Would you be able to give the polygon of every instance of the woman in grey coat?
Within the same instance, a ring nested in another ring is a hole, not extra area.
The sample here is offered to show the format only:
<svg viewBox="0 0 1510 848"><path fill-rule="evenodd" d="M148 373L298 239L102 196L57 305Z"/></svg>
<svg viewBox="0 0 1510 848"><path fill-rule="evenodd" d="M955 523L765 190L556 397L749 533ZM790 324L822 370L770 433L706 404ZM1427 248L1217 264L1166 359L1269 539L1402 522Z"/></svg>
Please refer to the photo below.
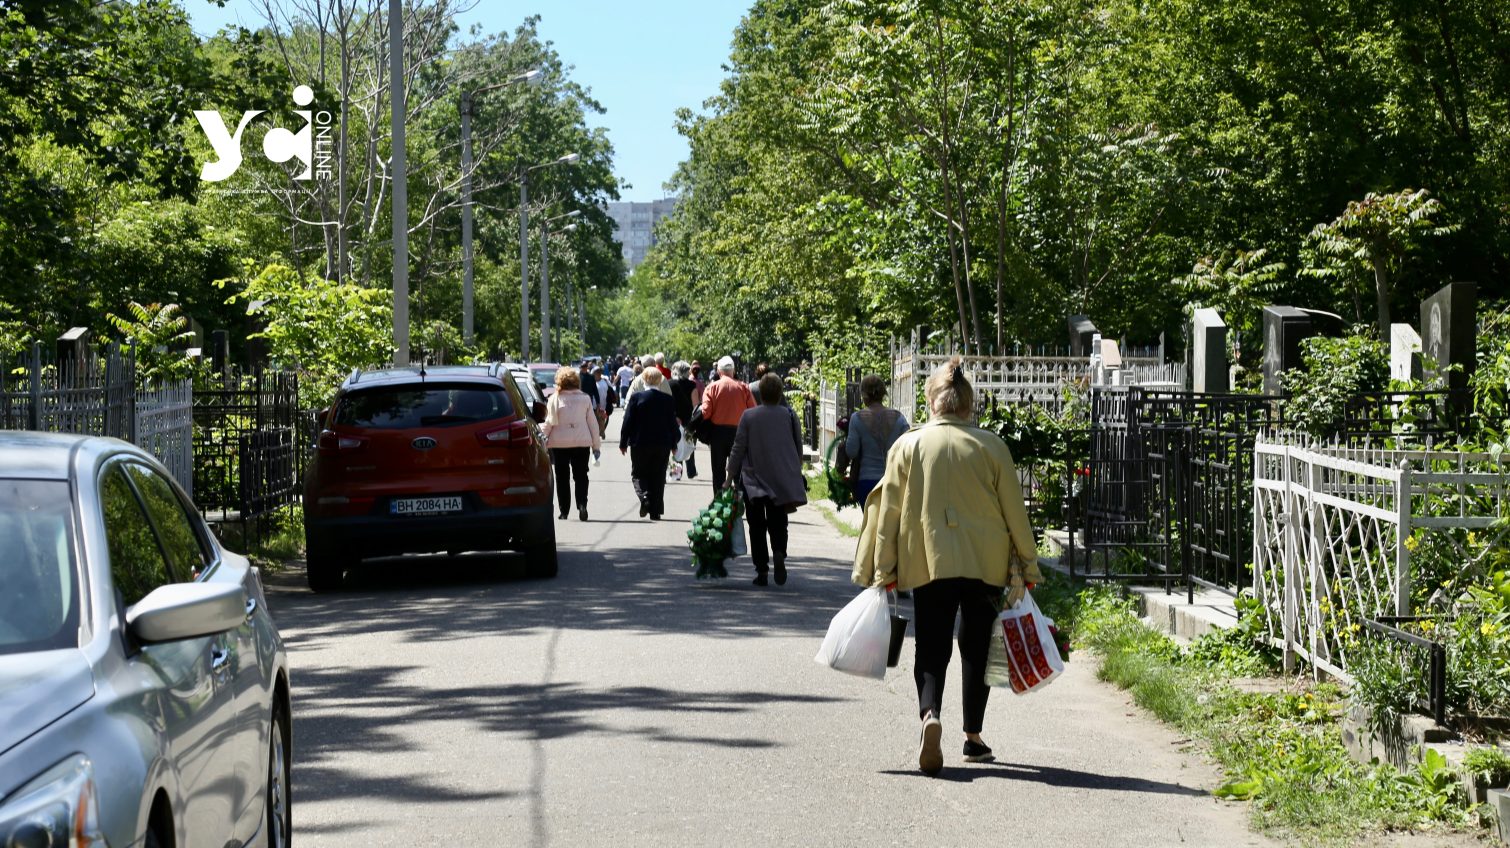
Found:
<svg viewBox="0 0 1510 848"><path fill-rule="evenodd" d="M743 491L750 534L750 550L757 572L754 582L758 587L767 585L769 563L774 559L776 585L785 584L788 532L788 514L806 502L806 485L801 469L801 443L800 428L793 410L783 404L784 386L780 376L768 372L757 384L759 406L746 410L740 419L727 467L726 488L738 484Z"/></svg>

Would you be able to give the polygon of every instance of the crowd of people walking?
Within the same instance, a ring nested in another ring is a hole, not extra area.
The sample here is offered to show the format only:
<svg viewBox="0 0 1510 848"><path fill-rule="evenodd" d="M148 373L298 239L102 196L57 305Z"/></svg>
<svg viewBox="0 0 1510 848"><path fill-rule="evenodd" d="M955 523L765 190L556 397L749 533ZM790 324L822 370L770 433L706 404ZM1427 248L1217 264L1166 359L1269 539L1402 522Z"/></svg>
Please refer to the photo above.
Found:
<svg viewBox="0 0 1510 848"><path fill-rule="evenodd" d="M864 516L851 579L859 585L913 593L915 651L914 675L918 698L920 771L936 775L942 768L943 686L956 639L962 661L962 757L971 762L990 761L994 754L981 735L989 688L985 681L988 648L998 608L1012 604L1041 577L1036 566L1036 546L1011 453L999 437L975 425L973 388L958 357L932 374L925 386L929 422L913 428L902 413L886 406L887 384L875 375L860 381L861 408L842 424L843 437L836 445L841 465ZM738 379L733 357L719 358L704 381L700 362L677 361L668 366L664 353L610 363L603 368L560 369L544 427L554 466L561 519L568 516L574 484L580 520L587 520L588 456L598 454L615 401L624 407L619 447L631 460L631 477L641 516L657 522L664 516L667 473L683 460L687 479L699 476L692 453L677 450L693 437L710 447L712 491L737 490L745 506L755 586L788 581L788 516L807 501L800 423L786 402L783 378L760 365L753 386Z"/></svg>

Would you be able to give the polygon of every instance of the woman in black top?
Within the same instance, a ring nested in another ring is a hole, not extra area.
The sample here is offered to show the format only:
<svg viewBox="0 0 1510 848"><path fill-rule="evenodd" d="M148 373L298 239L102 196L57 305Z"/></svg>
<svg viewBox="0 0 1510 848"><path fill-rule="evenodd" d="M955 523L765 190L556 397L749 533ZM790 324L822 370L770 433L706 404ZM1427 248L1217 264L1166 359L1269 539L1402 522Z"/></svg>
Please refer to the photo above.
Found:
<svg viewBox="0 0 1510 848"><path fill-rule="evenodd" d="M646 389L631 395L625 408L625 416L621 426L621 454L631 452L631 474L633 486L640 501L640 517L649 515L652 520L659 520L664 512L664 495L667 467L671 453L680 437L673 398L658 389L663 377L657 369L647 367L643 373Z"/></svg>
<svg viewBox="0 0 1510 848"><path fill-rule="evenodd" d="M685 361L677 361L672 367L674 377L670 382L677 420L682 428L686 428L690 421L693 409L701 402L697 396L698 390L696 383L690 376L691 365ZM697 477L695 453L685 461L686 475L687 479L693 479Z"/></svg>

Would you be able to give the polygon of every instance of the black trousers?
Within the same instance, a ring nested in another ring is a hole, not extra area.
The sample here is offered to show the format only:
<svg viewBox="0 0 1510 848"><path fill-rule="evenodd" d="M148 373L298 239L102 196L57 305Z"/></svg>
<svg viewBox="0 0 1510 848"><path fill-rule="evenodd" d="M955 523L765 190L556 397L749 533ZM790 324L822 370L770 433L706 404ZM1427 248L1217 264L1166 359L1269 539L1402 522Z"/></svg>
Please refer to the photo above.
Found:
<svg viewBox="0 0 1510 848"><path fill-rule="evenodd" d="M950 578L937 580L916 588L913 593L915 640L915 680L918 691L920 717L930 711L941 717L946 674L953 650L951 643L957 612L960 619L958 642L962 663L964 733L979 733L981 729L990 690L984 679L989 643L997 617L992 602L1003 590L977 579Z"/></svg>
<svg viewBox="0 0 1510 848"><path fill-rule="evenodd" d="M695 460L695 450L687 459L684 464L686 471L687 479L692 479L698 476Z"/></svg>
<svg viewBox="0 0 1510 848"><path fill-rule="evenodd" d="M668 466L672 449L664 447L638 446L630 446L632 484L641 504L650 515L657 516L664 514L664 496Z"/></svg>
<svg viewBox="0 0 1510 848"><path fill-rule="evenodd" d="M558 503L559 508L562 513L568 512L571 504L571 484L574 477L577 489L576 502L579 508L585 509L588 501L588 469L591 456L591 449L586 447L578 448L552 448L550 452L554 468Z"/></svg>
<svg viewBox="0 0 1510 848"><path fill-rule="evenodd" d="M768 497L746 500L746 520L750 534L749 547L753 562L758 572L766 572L773 553L776 564L784 564L787 555L788 533L788 513ZM766 542L769 535L769 548Z"/></svg>
<svg viewBox="0 0 1510 848"><path fill-rule="evenodd" d="M714 426L708 442L711 453L713 490L715 495L722 491L726 477L727 464L737 433L737 427L731 426Z"/></svg>

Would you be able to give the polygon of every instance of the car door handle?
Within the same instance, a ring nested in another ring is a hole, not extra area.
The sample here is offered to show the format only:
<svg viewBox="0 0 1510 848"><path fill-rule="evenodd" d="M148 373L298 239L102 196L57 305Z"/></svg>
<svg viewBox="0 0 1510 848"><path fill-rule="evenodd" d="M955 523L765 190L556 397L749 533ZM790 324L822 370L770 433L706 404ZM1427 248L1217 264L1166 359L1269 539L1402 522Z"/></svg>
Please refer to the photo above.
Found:
<svg viewBox="0 0 1510 848"><path fill-rule="evenodd" d="M211 653L211 668L213 672L219 672L224 670L229 662L231 657L230 651L221 647L214 647Z"/></svg>
<svg viewBox="0 0 1510 848"><path fill-rule="evenodd" d="M245 608L246 621L250 621L253 617L257 609L257 600L253 598L246 601Z"/></svg>

